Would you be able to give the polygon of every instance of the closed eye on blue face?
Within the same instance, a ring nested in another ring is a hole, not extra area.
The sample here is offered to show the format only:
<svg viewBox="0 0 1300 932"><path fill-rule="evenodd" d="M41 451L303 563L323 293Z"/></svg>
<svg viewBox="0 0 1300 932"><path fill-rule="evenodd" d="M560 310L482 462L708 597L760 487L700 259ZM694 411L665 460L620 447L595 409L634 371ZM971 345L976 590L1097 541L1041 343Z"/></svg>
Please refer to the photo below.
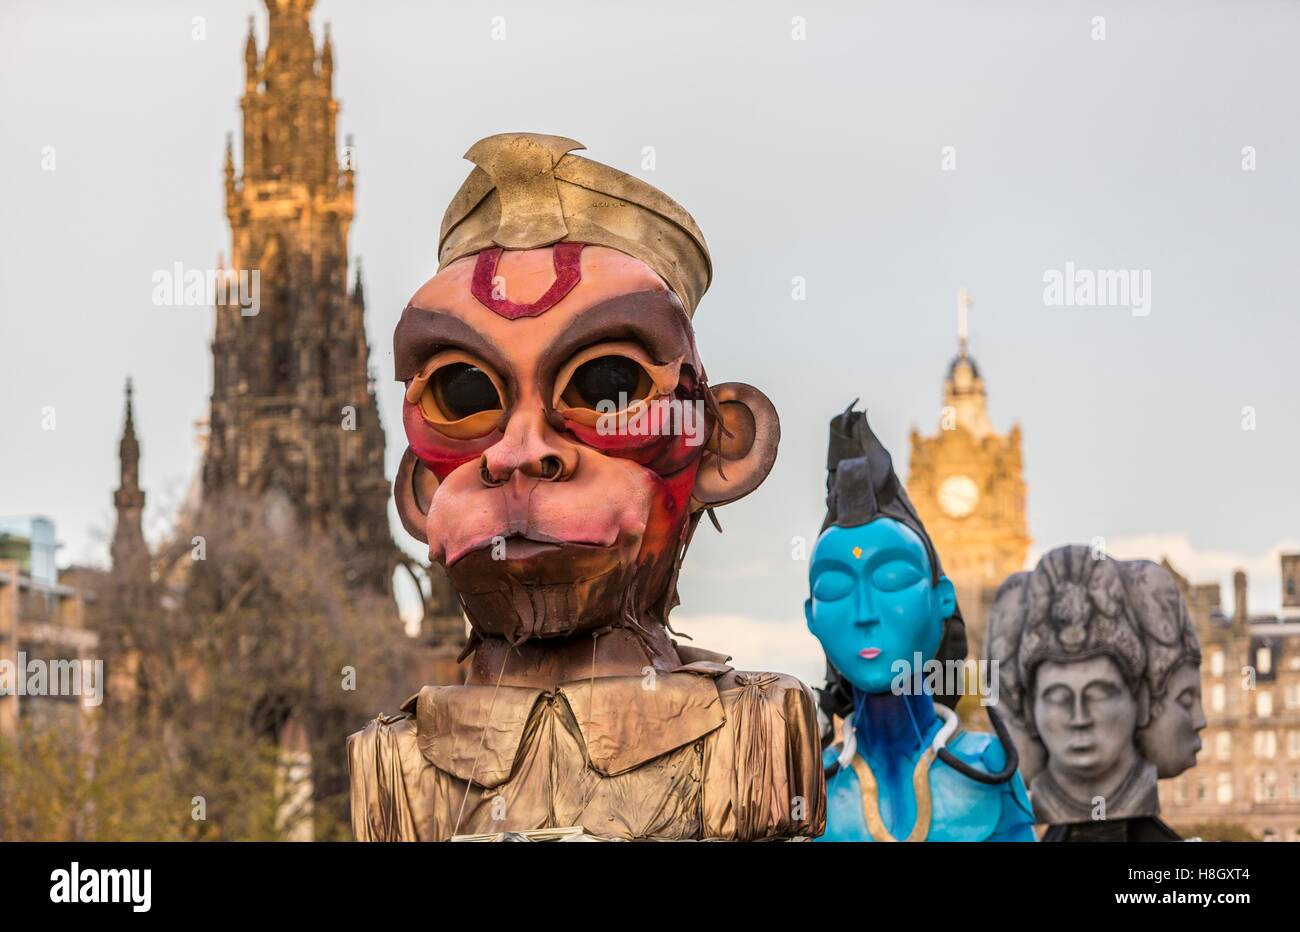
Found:
<svg viewBox="0 0 1300 932"><path fill-rule="evenodd" d="M925 572L912 561L908 559L893 559L884 563L873 571L870 578L873 586L878 590L885 592L896 592L907 588L926 578Z"/></svg>
<svg viewBox="0 0 1300 932"><path fill-rule="evenodd" d="M843 571L836 569L827 569L816 575L812 588L812 596L819 601L826 602L836 601L844 598L852 593L856 585L854 577Z"/></svg>

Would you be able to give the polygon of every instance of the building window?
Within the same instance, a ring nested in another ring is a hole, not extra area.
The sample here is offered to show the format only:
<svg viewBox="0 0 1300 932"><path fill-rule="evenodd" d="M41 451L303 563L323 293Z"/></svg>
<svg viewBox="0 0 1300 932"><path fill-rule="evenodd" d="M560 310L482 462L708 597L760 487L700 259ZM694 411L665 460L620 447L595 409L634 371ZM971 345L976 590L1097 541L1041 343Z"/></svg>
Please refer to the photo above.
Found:
<svg viewBox="0 0 1300 932"><path fill-rule="evenodd" d="M1185 782L1183 778L1179 778L1174 781L1174 800L1176 804L1182 804L1186 802L1186 797ZM1300 784L1294 781L1300 780L1300 774L1293 774L1293 790L1300 789Z"/></svg>
<svg viewBox="0 0 1300 932"><path fill-rule="evenodd" d="M1218 803L1223 804L1230 804L1233 800L1233 792L1232 777L1230 773L1226 772L1222 772L1218 775L1217 798Z"/></svg>
<svg viewBox="0 0 1300 932"><path fill-rule="evenodd" d="M1196 799L1200 802L1205 802L1208 798L1208 785L1207 780L1203 777L1197 779Z"/></svg>
<svg viewBox="0 0 1300 932"><path fill-rule="evenodd" d="M1225 660L1223 651L1215 649L1210 656L1210 666L1212 675L1218 677L1223 676L1225 667Z"/></svg>
<svg viewBox="0 0 1300 932"><path fill-rule="evenodd" d="M1273 711L1272 695L1271 690L1262 690L1257 694L1256 711L1257 715L1262 718L1271 716Z"/></svg>
<svg viewBox="0 0 1300 932"><path fill-rule="evenodd" d="M1225 762L1231 760L1231 733L1227 731L1221 731L1216 736L1216 750L1218 759Z"/></svg>
<svg viewBox="0 0 1300 932"><path fill-rule="evenodd" d="M1294 771L1291 773L1290 786L1290 798L1293 800L1300 800L1300 771Z"/></svg>
<svg viewBox="0 0 1300 932"><path fill-rule="evenodd" d="M1220 713L1224 711L1226 703L1226 693L1225 686L1220 683L1214 685L1211 692L1211 699L1212 711Z"/></svg>
<svg viewBox="0 0 1300 932"><path fill-rule="evenodd" d="M1269 802L1274 800L1276 796L1276 773L1272 771L1264 771L1257 774L1255 778L1255 802Z"/></svg>
<svg viewBox="0 0 1300 932"><path fill-rule="evenodd" d="M1292 758L1300 758L1300 730L1293 730L1288 733L1288 756Z"/></svg>
<svg viewBox="0 0 1300 932"><path fill-rule="evenodd" d="M1277 749L1276 733L1272 731L1257 731L1254 735L1254 753L1257 759L1272 759L1276 757Z"/></svg>
<svg viewBox="0 0 1300 932"><path fill-rule="evenodd" d="M1257 671L1263 675L1267 675L1271 673L1272 668L1271 659L1272 661L1271 650L1268 646L1260 646L1256 652L1256 663Z"/></svg>
<svg viewBox="0 0 1300 932"><path fill-rule="evenodd" d="M1300 708L1300 684L1289 684L1284 689L1285 705L1288 710L1292 710Z"/></svg>

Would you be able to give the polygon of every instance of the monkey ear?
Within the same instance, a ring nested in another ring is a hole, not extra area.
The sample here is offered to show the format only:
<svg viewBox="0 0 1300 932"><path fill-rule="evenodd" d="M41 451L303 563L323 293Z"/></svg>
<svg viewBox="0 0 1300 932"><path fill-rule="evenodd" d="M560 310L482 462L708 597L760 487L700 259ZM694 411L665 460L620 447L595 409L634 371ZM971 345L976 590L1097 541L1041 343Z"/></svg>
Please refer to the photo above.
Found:
<svg viewBox="0 0 1300 932"><path fill-rule="evenodd" d="M740 499L758 487L767 476L775 460L780 437L780 426L776 410L768 398L756 388L742 383L725 383L711 388L722 416L715 426L700 465L692 495L691 508L696 511L725 504Z"/></svg>
<svg viewBox="0 0 1300 932"><path fill-rule="evenodd" d="M427 468L409 446L401 459L394 484L393 493L399 517L405 530L419 541L427 544L426 519L433 497L439 484L437 477Z"/></svg>

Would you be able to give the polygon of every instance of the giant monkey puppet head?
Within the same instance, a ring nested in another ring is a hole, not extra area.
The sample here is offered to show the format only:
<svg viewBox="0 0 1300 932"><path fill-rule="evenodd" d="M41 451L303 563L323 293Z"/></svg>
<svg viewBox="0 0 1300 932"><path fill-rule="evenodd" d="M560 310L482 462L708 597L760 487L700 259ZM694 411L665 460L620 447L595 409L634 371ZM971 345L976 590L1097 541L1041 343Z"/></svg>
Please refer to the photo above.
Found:
<svg viewBox="0 0 1300 932"><path fill-rule="evenodd" d="M677 569L702 512L743 497L763 482L776 456L780 428L774 408L760 391L738 382L709 386L690 320L712 276L708 248L692 217L662 192L622 172L572 154L579 142L537 134L504 134L481 140L465 156L476 165L454 198L441 225L438 273L411 297L394 335L395 375L406 387L403 422L408 442L393 492L406 531L428 544L430 559L446 567L473 628L470 651L489 643L513 645L616 631L659 668L677 662L664 626L675 599Z"/></svg>

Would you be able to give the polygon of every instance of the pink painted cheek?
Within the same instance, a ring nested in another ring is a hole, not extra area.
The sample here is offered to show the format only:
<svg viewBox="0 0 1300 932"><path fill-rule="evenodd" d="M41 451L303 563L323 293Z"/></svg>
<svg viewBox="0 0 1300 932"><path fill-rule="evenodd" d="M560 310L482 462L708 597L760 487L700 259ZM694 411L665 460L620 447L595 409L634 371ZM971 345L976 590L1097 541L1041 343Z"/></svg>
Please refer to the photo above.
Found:
<svg viewBox="0 0 1300 932"><path fill-rule="evenodd" d="M654 490L643 536L639 560L653 562L679 546L687 523L690 494L694 486L698 462L685 469L668 477L654 477Z"/></svg>
<svg viewBox="0 0 1300 932"><path fill-rule="evenodd" d="M641 436L622 434L601 434L596 428L566 420L565 428L579 442L606 455L632 460L646 467L659 476L677 472L693 461L698 461L703 451L703 445L691 443L689 438L682 434Z"/></svg>
<svg viewBox="0 0 1300 932"><path fill-rule="evenodd" d="M673 521L677 520L686 512L691 494L694 488L700 463L697 459L684 468L673 474L658 479L662 494L661 498L666 512Z"/></svg>
<svg viewBox="0 0 1300 932"><path fill-rule="evenodd" d="M483 437L468 441L447 438L426 423L417 405L404 401L403 412L403 426L411 449L441 482L454 470L464 464L478 459L483 452L499 440L501 432L495 431Z"/></svg>

